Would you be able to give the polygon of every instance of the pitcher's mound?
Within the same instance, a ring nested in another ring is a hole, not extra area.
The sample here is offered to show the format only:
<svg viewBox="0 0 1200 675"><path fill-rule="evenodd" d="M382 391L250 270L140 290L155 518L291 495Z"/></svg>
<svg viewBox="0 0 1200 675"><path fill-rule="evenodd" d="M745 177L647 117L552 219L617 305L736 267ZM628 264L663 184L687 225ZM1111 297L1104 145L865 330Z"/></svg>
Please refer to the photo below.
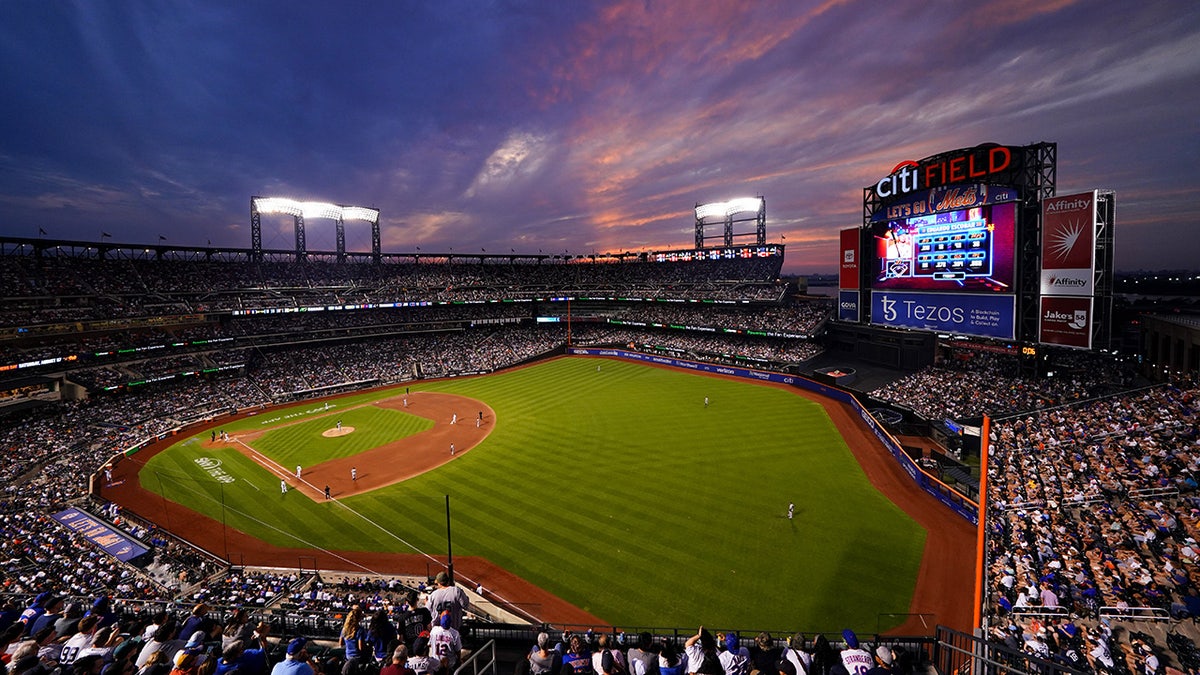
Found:
<svg viewBox="0 0 1200 675"><path fill-rule="evenodd" d="M351 426L344 426L339 429L335 427L325 430L322 434L323 437L339 437L354 432L355 428Z"/></svg>

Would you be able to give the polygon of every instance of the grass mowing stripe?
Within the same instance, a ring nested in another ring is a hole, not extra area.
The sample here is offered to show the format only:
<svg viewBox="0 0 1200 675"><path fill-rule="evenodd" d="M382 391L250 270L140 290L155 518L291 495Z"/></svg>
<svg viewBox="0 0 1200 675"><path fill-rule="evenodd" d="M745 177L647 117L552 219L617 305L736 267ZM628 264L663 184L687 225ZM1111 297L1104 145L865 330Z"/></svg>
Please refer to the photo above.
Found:
<svg viewBox="0 0 1200 675"><path fill-rule="evenodd" d="M561 359L485 377L413 383L415 391L441 391L477 398L496 411L496 427L482 445L435 471L372 493L347 499L345 503L426 552L444 553L444 494L452 497L456 554L486 556L517 574L615 623L646 625L691 625L695 623L791 628L797 625L876 628L876 611L906 611L925 538L922 530L873 490L820 405L776 388L617 361L590 359ZM326 547L408 551L393 538L333 511L298 504L293 518ZM773 589L769 603L748 603L729 586L765 585ZM403 429L379 417L362 423L383 435ZM292 420L318 416L321 403L292 407ZM246 478L270 485L258 467L236 465ZM860 583L870 586L871 601L854 602ZM396 394L395 390L354 397L358 403ZM797 520L783 517L789 500L797 503ZM189 459L161 465L179 471ZM344 424L352 411L341 405ZM810 597L828 588L829 597ZM245 428L268 428L257 422Z"/></svg>

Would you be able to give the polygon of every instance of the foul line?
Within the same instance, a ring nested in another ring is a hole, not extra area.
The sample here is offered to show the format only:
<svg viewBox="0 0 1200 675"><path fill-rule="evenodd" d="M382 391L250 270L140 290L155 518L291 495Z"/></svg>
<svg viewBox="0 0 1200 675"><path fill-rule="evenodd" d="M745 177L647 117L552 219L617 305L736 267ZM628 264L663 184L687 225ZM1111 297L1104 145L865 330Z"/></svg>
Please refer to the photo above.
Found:
<svg viewBox="0 0 1200 675"><path fill-rule="evenodd" d="M401 537L332 496L328 500L356 516L362 521L371 525L387 536L404 545L430 561L441 565L445 564L435 557L421 550ZM293 473L289 473L282 465L267 457L237 437L232 437L233 441L239 444L251 453L253 459L266 468L285 479L295 477ZM539 617L521 608L514 602L493 591L492 595L498 599L512 611L516 611L541 622ZM329 554L356 565L375 574L381 574L326 549L310 545L309 547ZM297 536L281 530L247 514L242 514L256 522L307 544L304 540ZM316 492L320 492L316 486L300 477L299 481ZM463 579L469 582L474 581L463 574Z"/></svg>

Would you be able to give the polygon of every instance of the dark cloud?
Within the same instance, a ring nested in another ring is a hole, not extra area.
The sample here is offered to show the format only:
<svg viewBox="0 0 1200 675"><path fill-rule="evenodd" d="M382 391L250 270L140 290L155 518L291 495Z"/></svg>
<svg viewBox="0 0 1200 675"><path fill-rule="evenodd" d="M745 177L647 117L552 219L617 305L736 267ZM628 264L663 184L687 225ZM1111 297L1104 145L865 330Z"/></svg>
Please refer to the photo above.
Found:
<svg viewBox="0 0 1200 675"><path fill-rule="evenodd" d="M119 240L248 245L249 196L271 194L379 207L387 249L621 250L691 244L693 205L748 194L767 196L769 237L787 236L789 270L803 272L833 269L836 231L861 222L861 190L900 161L985 142L1020 144L1045 140L1059 143L1059 191L1099 187L1117 190L1119 268L1194 266L1200 246L1171 235L1189 225L1198 145L1200 11L1190 2L1125 3L1016 0L984 3L760 2L484 2L303 4L186 2L115 4L80 2L9 3L0 30L0 114L0 201L10 233L95 238L102 228ZM265 245L291 246L290 221L269 222ZM309 247L332 241L332 228L312 223ZM366 248L369 235L348 222L348 244Z"/></svg>

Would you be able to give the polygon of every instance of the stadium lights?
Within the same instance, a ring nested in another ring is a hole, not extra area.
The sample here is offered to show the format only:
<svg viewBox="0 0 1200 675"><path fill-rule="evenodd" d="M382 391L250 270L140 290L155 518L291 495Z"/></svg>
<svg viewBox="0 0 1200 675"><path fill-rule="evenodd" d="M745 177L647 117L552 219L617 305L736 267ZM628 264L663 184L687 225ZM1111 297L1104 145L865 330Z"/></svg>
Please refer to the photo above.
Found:
<svg viewBox="0 0 1200 675"><path fill-rule="evenodd" d="M695 215L698 220L710 217L723 217L742 212L760 212L762 205L762 197L747 197L730 200L726 202L717 202L696 206Z"/></svg>
<svg viewBox="0 0 1200 675"><path fill-rule="evenodd" d="M307 218L323 218L349 220L362 220L374 223L378 221L379 215L379 210L365 207L345 206L321 202L302 202L285 198L254 198L254 208L261 214L283 214Z"/></svg>

